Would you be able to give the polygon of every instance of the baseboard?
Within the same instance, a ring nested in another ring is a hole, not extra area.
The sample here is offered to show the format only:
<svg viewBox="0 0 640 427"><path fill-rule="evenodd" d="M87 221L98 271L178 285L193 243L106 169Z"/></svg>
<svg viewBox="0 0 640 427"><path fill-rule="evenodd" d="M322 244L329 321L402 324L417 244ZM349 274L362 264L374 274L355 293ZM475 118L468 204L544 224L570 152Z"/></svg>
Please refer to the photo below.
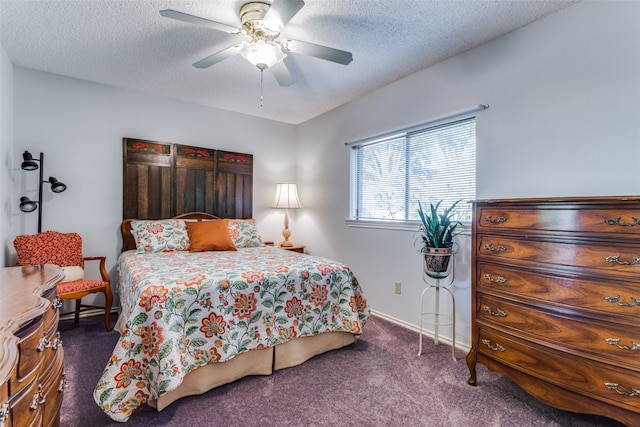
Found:
<svg viewBox="0 0 640 427"><path fill-rule="evenodd" d="M84 311L80 313L79 317L82 318L98 316L104 316L105 312L104 309L96 308L98 309L93 309ZM60 320L73 320L75 317L74 313L70 313L63 316L60 316ZM115 312L116 316L118 313L118 308L112 308L110 313L112 316Z"/></svg>
<svg viewBox="0 0 640 427"><path fill-rule="evenodd" d="M397 325L413 331L419 334L419 327L417 326L375 310L371 310L371 314L378 317L391 322ZM456 342L455 347L460 350L467 352L471 349L468 345ZM451 346L452 342L450 338L445 336L440 336L438 341L450 346ZM425 328L423 330L423 334L433 339L435 334L434 335L434 331Z"/></svg>

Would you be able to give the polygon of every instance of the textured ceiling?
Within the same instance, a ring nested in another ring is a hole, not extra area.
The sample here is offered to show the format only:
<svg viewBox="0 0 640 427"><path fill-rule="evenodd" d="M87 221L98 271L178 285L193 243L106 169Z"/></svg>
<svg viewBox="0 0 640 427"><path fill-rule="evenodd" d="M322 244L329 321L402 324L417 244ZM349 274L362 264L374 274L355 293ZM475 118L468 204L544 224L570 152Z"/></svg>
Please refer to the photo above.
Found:
<svg viewBox="0 0 640 427"><path fill-rule="evenodd" d="M282 31L281 38L290 38L328 46L352 52L354 61L346 66L294 53L285 58L294 80L293 86L280 88L268 69L264 74L264 105L260 107L260 72L243 58L238 55L205 69L196 69L190 64L239 42L239 37L208 28L161 17L159 10L173 9L240 28L239 9L247 0L213 0L179 1L155 0L136 1L97 0L63 1L0 0L0 42L14 65L76 78L294 124L298 124L442 60L465 51L570 5L576 1L510 0L483 1L375 0L306 0L306 4Z"/></svg>

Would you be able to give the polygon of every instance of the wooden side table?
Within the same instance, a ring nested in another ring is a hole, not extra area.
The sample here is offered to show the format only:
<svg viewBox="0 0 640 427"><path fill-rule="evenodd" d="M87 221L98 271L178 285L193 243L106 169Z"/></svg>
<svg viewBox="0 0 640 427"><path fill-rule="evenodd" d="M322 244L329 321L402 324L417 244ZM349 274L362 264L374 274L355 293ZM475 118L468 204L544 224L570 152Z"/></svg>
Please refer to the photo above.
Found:
<svg viewBox="0 0 640 427"><path fill-rule="evenodd" d="M300 253L304 253L304 250L305 246L303 245L295 245L291 247L287 247L275 246L277 247L284 250L287 250Z"/></svg>

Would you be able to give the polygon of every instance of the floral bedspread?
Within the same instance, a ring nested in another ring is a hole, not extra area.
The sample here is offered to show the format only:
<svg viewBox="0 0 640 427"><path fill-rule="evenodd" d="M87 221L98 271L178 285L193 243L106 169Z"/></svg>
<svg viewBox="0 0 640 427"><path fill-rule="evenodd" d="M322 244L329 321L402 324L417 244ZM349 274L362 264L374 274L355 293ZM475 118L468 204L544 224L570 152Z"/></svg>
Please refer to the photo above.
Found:
<svg viewBox="0 0 640 427"><path fill-rule="evenodd" d="M226 361L243 352L269 347L300 337L332 331L340 331L360 334L370 312L361 288L349 267L327 259L269 247L242 248L235 252L172 252L137 254L133 251L122 253L118 265L118 291L121 301L121 315L126 321L121 336L94 391L94 400L114 421L126 422L135 409L150 399L154 399L178 387L187 373L205 364Z"/></svg>

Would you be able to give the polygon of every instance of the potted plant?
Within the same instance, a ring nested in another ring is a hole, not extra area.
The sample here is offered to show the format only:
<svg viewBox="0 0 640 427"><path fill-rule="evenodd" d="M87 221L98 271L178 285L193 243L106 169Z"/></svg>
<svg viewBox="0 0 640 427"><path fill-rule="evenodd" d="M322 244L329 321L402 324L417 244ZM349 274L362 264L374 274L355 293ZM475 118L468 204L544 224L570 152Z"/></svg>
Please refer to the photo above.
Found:
<svg viewBox="0 0 640 427"><path fill-rule="evenodd" d="M444 209L440 214L439 211L442 199L435 204L431 203L428 211L423 208L420 202L418 202L419 206L418 213L422 223L420 229L422 244L420 251L425 257L425 272L430 276L436 278L442 278L447 276L449 263L453 250L453 240L456 228L462 223L453 219L453 211L456 206L462 200L458 200L449 207Z"/></svg>

